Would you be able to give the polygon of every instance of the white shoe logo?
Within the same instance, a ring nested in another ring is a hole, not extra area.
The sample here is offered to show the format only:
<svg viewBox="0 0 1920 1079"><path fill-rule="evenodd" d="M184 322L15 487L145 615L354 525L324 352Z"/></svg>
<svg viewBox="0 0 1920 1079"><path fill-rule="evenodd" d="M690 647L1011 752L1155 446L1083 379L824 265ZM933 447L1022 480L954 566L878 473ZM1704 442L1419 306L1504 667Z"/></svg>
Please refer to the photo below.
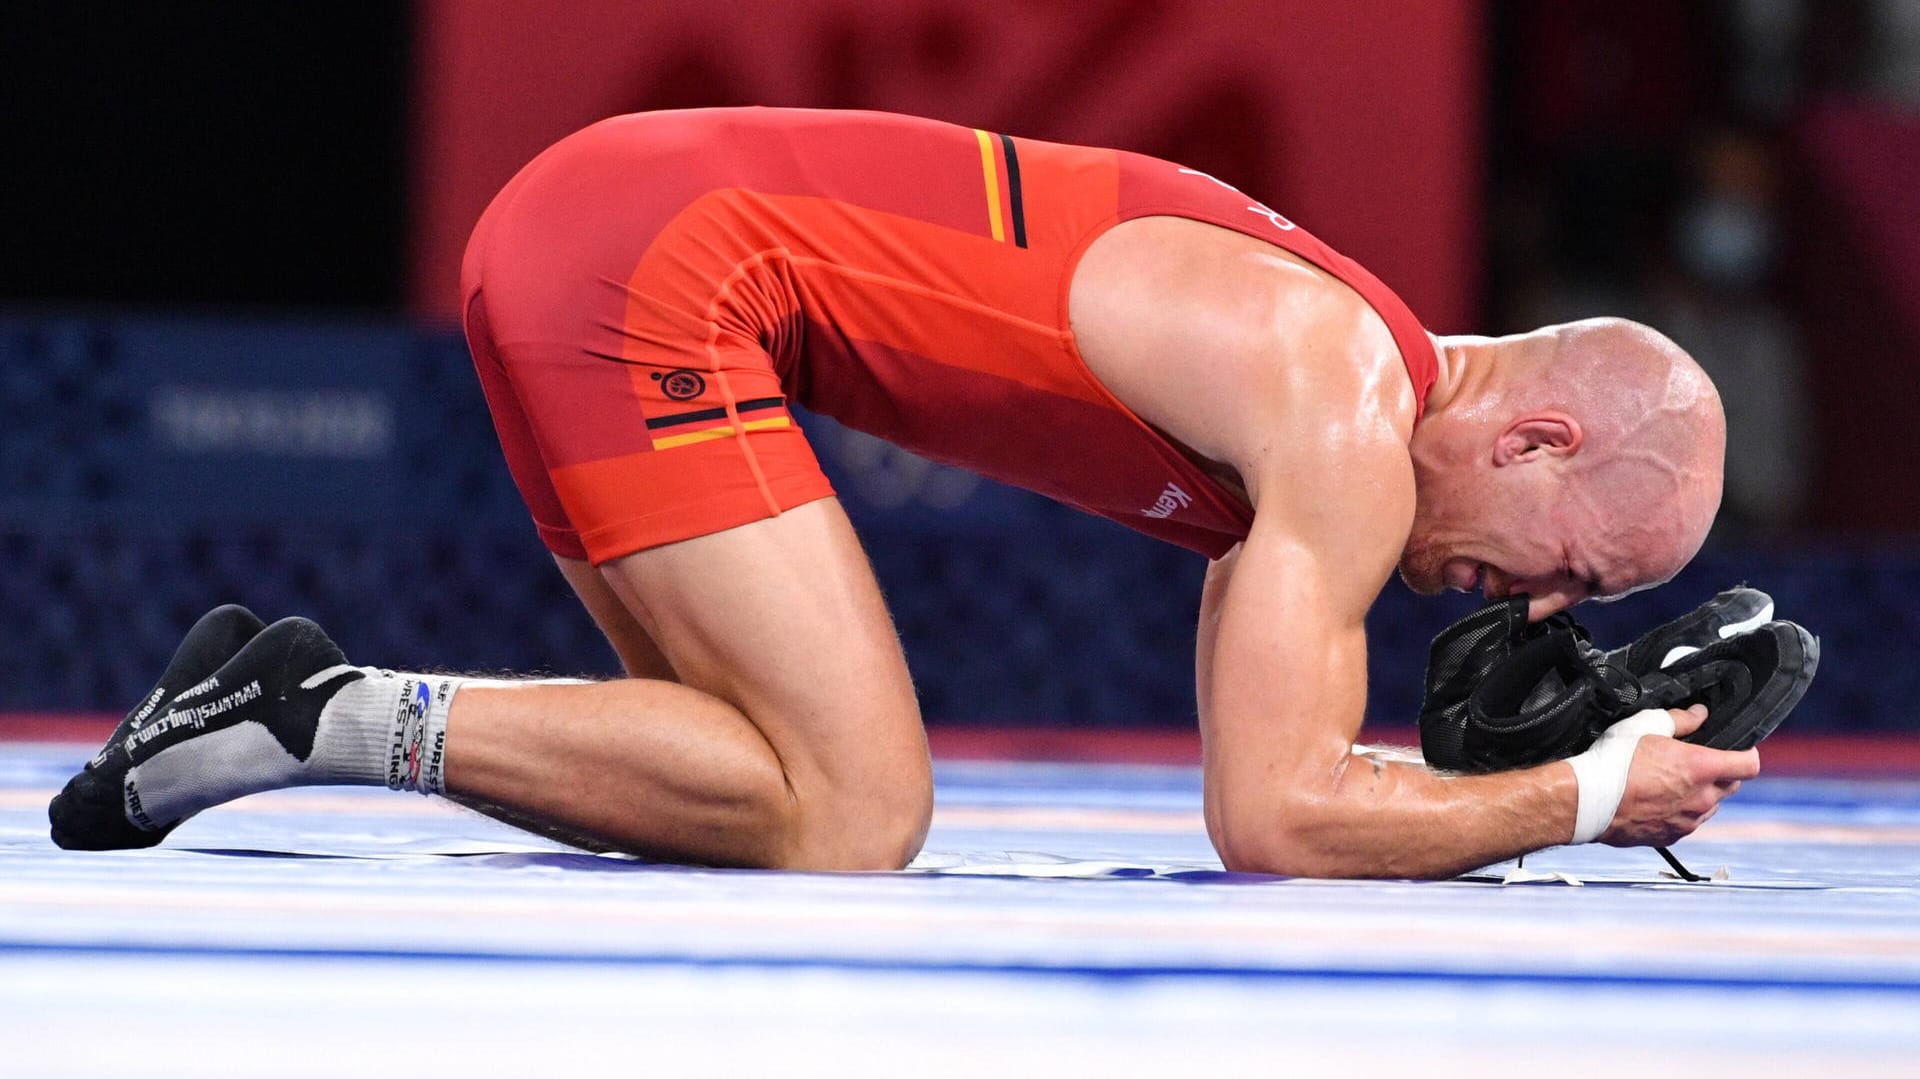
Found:
<svg viewBox="0 0 1920 1079"><path fill-rule="evenodd" d="M1774 605L1768 602L1758 613L1746 620L1721 627L1717 632L1721 639L1730 639L1740 634L1760 627L1771 621L1774 613ZM1700 648L1682 645L1673 647L1660 663L1662 670L1684 658L1700 650Z"/></svg>
<svg viewBox="0 0 1920 1079"><path fill-rule="evenodd" d="M1190 496L1175 483L1169 482L1152 506L1141 511L1143 515L1150 518L1163 519L1170 517L1174 512L1190 505L1192 500Z"/></svg>

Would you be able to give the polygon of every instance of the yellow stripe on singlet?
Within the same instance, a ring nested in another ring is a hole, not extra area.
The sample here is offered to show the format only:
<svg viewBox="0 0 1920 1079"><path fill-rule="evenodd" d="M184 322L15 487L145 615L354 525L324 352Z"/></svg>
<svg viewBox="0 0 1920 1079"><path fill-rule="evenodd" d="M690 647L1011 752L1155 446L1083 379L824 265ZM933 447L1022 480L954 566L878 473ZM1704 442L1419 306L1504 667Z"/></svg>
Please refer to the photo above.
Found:
<svg viewBox="0 0 1920 1079"><path fill-rule="evenodd" d="M1005 242L1004 233L1001 219L1000 198L992 139L988 132L980 129L974 129L980 146L992 238L999 242Z"/></svg>
<svg viewBox="0 0 1920 1079"><path fill-rule="evenodd" d="M724 426L702 431L654 439L652 445L655 450L660 450L734 436L737 432L733 426ZM774 418L758 420L742 423L739 429L746 431L788 427L793 424L789 417L783 416Z"/></svg>

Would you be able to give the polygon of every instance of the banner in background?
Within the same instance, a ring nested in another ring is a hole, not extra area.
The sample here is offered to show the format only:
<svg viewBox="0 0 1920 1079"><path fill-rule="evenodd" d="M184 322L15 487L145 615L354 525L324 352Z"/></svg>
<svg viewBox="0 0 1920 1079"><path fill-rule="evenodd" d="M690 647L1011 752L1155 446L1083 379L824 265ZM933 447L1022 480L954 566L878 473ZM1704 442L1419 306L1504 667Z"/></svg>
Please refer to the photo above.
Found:
<svg viewBox="0 0 1920 1079"><path fill-rule="evenodd" d="M406 384L417 339L404 327L311 321L147 317L103 318L76 315L0 318L0 384L6 399L0 433L0 522L40 527L97 521L162 527L188 522L385 521L411 498L408 447L415 442L421 412Z"/></svg>
<svg viewBox="0 0 1920 1079"><path fill-rule="evenodd" d="M750 104L896 110L1049 140L1119 147L1179 161L1231 182L1306 225L1396 288L1430 327L1444 333L1472 329L1479 269L1481 3L1476 0L1217 0L1203 5L1127 0L1041 5L1014 0L744 0L740 2L584 0L552 5L485 0L424 0L419 6L411 293L417 314L457 319L457 274L467 235L488 201L521 165L558 138L606 116L649 109Z"/></svg>

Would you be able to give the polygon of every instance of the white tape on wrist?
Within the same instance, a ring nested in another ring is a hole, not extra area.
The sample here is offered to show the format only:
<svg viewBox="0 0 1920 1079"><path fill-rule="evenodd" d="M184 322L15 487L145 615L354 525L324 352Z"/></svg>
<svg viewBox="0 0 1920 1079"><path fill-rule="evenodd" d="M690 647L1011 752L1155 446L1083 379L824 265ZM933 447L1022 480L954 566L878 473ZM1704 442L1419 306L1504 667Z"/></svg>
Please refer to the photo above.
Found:
<svg viewBox="0 0 1920 1079"><path fill-rule="evenodd" d="M1578 786L1578 802L1572 844L1593 842L1609 827L1625 793L1632 759L1639 739L1650 734L1672 737L1675 729L1671 715L1665 709L1647 709L1623 720L1608 728L1589 749L1567 760L1573 768Z"/></svg>

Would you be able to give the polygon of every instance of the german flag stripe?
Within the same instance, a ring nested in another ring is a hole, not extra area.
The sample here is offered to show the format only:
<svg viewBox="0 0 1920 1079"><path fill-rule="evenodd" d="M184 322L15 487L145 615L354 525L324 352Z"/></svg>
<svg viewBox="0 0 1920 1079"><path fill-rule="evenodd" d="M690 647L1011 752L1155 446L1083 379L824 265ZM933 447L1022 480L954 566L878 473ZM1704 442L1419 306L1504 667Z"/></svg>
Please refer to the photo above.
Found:
<svg viewBox="0 0 1920 1079"><path fill-rule="evenodd" d="M1003 148L1007 176L1009 209L1015 245L1021 248L1027 247L1020 175L1015 148L1009 136L1000 133L999 139Z"/></svg>
<svg viewBox="0 0 1920 1079"><path fill-rule="evenodd" d="M1022 248L1028 247L1019 166L1013 141L1003 133L998 135L979 129L974 129L980 150L990 234L995 241L1005 243L1010 225L1014 244ZM1004 161L1004 200L1001 170ZM1003 203L1007 208L1003 219Z"/></svg>
<svg viewBox="0 0 1920 1079"><path fill-rule="evenodd" d="M728 413L726 408L720 407L675 414L646 420L646 425L650 430L726 418ZM782 407L785 400L779 396L739 401L734 408L739 413Z"/></svg>
<svg viewBox="0 0 1920 1079"><path fill-rule="evenodd" d="M704 430L654 439L651 444L656 451L736 436L739 432L792 427L793 423L789 416L780 416L741 423L738 430L731 424Z"/></svg>
<svg viewBox="0 0 1920 1079"><path fill-rule="evenodd" d="M981 156L987 202L987 208L992 238L998 242L1006 242L1001 218L999 184L994 151L991 137L985 130L975 129Z"/></svg>

